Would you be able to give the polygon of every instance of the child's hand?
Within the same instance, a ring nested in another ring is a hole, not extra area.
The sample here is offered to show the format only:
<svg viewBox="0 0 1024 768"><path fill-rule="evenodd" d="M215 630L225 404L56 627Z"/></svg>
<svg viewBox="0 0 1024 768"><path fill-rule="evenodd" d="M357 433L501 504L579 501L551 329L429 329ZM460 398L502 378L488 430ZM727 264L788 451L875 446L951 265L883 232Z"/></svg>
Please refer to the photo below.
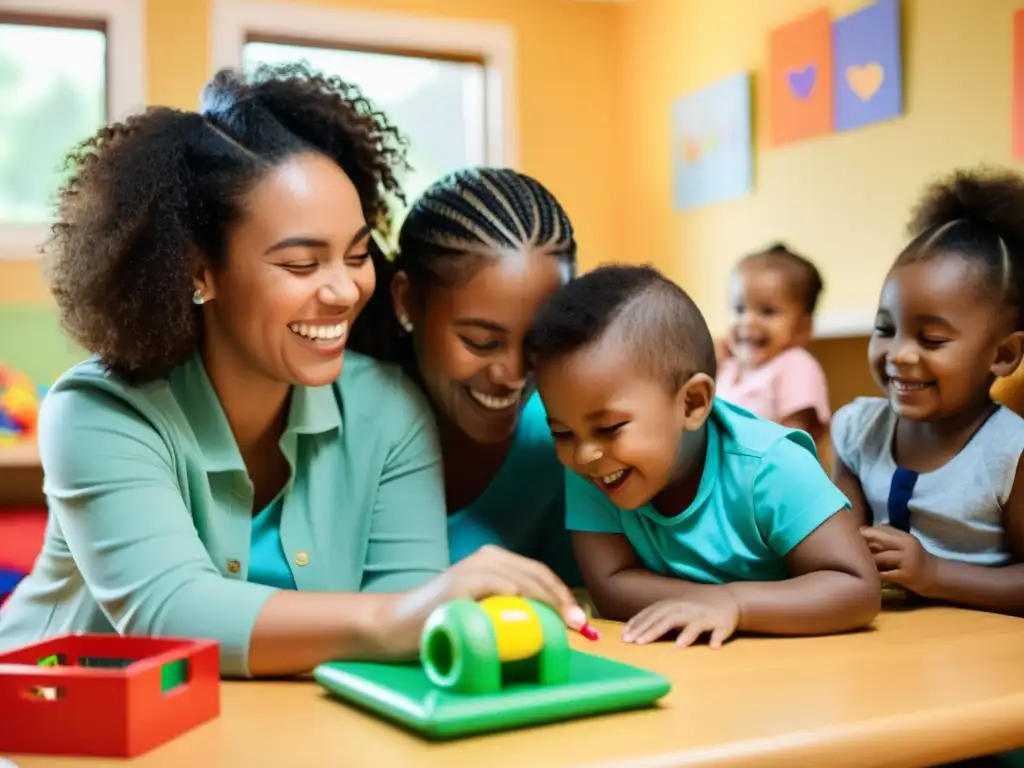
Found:
<svg viewBox="0 0 1024 768"><path fill-rule="evenodd" d="M691 645L704 634L710 633L709 647L718 648L735 632L739 619L739 607L727 587L715 588L711 598L662 600L649 606L636 615L626 624L622 635L624 641L645 644L656 640L675 629L681 630L674 644L679 648Z"/></svg>
<svg viewBox="0 0 1024 768"><path fill-rule="evenodd" d="M864 526L860 530L870 549L883 582L899 585L919 595L926 594L933 582L936 566L936 559L924 549L919 540L913 535L887 525L882 526Z"/></svg>

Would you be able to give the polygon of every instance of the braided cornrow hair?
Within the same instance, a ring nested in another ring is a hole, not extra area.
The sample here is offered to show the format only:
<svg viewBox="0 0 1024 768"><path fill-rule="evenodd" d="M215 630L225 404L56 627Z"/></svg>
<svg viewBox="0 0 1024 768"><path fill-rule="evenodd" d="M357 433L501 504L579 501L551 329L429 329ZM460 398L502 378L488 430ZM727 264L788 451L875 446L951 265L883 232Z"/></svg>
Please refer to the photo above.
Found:
<svg viewBox="0 0 1024 768"><path fill-rule="evenodd" d="M400 229L397 256L392 260L375 245L371 244L379 286L354 327L349 347L381 359L401 361L407 368L414 366L407 337L397 322L388 285L398 270L407 272L411 285L420 295L431 286L454 286L469 280L484 264L526 251L562 260L571 275L575 274L577 245L570 220L555 196L534 178L507 168L475 167L453 172L431 185L413 205Z"/></svg>

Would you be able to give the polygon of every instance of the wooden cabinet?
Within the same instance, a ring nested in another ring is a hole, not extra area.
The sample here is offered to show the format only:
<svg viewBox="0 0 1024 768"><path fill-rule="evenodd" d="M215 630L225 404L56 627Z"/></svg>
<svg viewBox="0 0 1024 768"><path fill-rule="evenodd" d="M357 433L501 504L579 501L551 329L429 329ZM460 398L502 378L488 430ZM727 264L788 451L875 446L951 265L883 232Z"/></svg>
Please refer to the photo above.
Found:
<svg viewBox="0 0 1024 768"><path fill-rule="evenodd" d="M42 488L43 475L36 443L32 440L19 443L9 444L0 444L0 515L4 508L45 508L46 504Z"/></svg>

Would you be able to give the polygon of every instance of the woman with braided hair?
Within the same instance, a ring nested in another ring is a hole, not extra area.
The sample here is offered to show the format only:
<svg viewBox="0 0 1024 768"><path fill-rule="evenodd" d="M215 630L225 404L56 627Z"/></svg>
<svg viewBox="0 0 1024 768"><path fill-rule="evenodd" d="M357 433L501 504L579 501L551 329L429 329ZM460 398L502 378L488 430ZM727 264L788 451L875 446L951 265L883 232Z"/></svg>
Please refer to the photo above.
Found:
<svg viewBox="0 0 1024 768"><path fill-rule="evenodd" d="M49 392L40 414L39 441L50 514L44 547L33 569L0 612L0 646L12 646L74 631L212 638L220 641L222 674L231 676L299 674L328 659L395 659L413 657L426 615L442 601L515 593L552 603L577 627L584 617L564 584L542 564L492 546L450 568L436 427L426 399L397 367L345 350L353 323L374 292L376 276L368 248L372 232L388 227L387 193L400 194L394 172L404 164L404 143L396 129L350 85L293 65L259 70L251 79L226 70L209 81L198 113L156 107L102 130L70 154L73 175L63 190L49 249L51 285L67 331L95 356L67 372Z"/></svg>
<svg viewBox="0 0 1024 768"><path fill-rule="evenodd" d="M555 197L535 179L514 170L486 167L460 170L437 181L413 204L399 232L397 256L392 262L372 246L381 285L354 329L351 347L378 358L399 362L427 394L437 415L444 466L451 554L456 562L491 543L544 562L572 587L582 584L564 525L564 473L556 457L543 405L532 387L523 359L522 341L535 312L546 299L575 275L577 247L571 222Z"/></svg>

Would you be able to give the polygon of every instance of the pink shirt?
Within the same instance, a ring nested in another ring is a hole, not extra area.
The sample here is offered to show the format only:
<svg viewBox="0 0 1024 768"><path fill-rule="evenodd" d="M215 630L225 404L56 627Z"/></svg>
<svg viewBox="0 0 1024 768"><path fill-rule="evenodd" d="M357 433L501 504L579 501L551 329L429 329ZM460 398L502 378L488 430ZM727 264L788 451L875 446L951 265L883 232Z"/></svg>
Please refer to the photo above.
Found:
<svg viewBox="0 0 1024 768"><path fill-rule="evenodd" d="M821 425L829 425L831 418L827 382L822 368L815 358L803 348L793 347L784 351L757 368L742 374L736 361L732 357L721 362L717 379L717 395L762 417L775 422L780 422L795 414L813 408Z"/></svg>

